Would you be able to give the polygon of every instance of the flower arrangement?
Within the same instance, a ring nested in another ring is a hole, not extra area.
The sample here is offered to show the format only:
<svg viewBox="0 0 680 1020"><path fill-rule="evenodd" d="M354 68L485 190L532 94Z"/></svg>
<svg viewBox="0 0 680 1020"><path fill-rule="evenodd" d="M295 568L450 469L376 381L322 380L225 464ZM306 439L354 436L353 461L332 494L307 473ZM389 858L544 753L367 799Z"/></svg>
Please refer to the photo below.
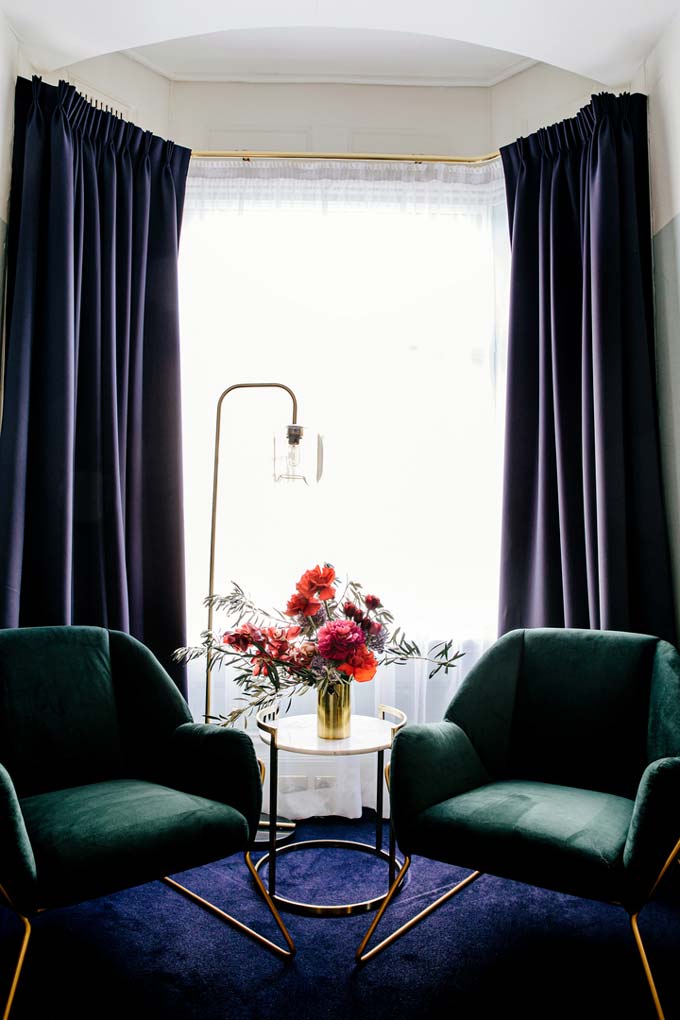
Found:
<svg viewBox="0 0 680 1020"><path fill-rule="evenodd" d="M236 583L229 595L209 597L205 603L226 611L233 625L221 634L205 631L201 646L177 650L175 657L182 662L206 656L213 665L233 665L237 671L234 681L244 692L244 704L218 719L225 725L314 687L320 694L331 693L343 685L372 680L379 665L403 664L411 659L421 659L433 664L429 677L444 669L446 673L464 653L451 651L452 641L438 642L429 655L422 655L417 645L407 639L401 628L393 629L394 620L377 595L364 594L361 584L348 580L339 596L335 567L326 563L303 572L284 612L259 610Z"/></svg>

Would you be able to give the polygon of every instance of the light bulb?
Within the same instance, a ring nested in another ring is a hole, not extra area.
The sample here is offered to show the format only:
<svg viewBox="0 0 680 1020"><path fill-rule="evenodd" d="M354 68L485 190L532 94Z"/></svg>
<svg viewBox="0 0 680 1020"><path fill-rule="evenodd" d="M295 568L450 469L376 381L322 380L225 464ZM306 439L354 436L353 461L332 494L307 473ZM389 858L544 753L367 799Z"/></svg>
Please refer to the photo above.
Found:
<svg viewBox="0 0 680 1020"><path fill-rule="evenodd" d="M305 463L309 458L309 451L303 450L302 445L304 430L302 426L297 423L286 426L286 441L284 446L278 436L274 436L274 481L302 482L306 485L310 484L306 473L312 468ZM316 480L318 481L322 468L321 451L317 448L317 463Z"/></svg>
<svg viewBox="0 0 680 1020"><path fill-rule="evenodd" d="M299 442L295 444L289 444L287 450L287 462L289 469L293 470L299 466L300 462L300 449Z"/></svg>

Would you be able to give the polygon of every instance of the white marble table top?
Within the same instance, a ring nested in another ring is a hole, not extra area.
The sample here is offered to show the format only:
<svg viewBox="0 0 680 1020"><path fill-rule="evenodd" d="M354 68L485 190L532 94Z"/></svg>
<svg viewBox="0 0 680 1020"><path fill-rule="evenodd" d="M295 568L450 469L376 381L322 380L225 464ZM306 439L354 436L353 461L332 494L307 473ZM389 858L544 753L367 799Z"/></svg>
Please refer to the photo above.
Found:
<svg viewBox="0 0 680 1020"><path fill-rule="evenodd" d="M317 714L306 715L285 716L267 723L268 727L276 728L276 745L278 749L304 754L337 756L364 754L391 748L395 728L394 724L381 718L351 714L350 737L338 739L328 739L320 738L317 733ZM261 728L260 736L264 742L269 743L271 738L269 733Z"/></svg>

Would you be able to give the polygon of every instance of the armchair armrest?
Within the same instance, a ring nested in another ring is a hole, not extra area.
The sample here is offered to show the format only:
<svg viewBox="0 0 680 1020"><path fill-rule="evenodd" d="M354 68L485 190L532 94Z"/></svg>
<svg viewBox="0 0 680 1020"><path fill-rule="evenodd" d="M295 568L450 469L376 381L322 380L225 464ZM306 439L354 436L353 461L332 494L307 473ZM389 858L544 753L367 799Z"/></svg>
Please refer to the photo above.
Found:
<svg viewBox="0 0 680 1020"><path fill-rule="evenodd" d="M402 850L408 848L410 827L420 813L436 804L489 782L490 777L466 733L453 722L446 721L439 723L407 726L396 735L392 751L390 788L393 823L397 840Z"/></svg>
<svg viewBox="0 0 680 1020"><path fill-rule="evenodd" d="M18 798L11 777L5 768L0 764L0 886L13 907L23 913L31 913L36 907L35 899L37 875L35 859Z"/></svg>
<svg viewBox="0 0 680 1020"><path fill-rule="evenodd" d="M650 896L659 875L680 837L680 816L677 811L680 800L680 757L665 757L652 762L644 772L638 788L623 857L627 886L630 890L631 903L624 904L638 910Z"/></svg>
<svg viewBox="0 0 680 1020"><path fill-rule="evenodd" d="M185 723L175 729L166 748L166 766L159 776L160 780L186 792L224 803L238 810L247 819L251 841L255 835L259 821L262 797L259 766L252 742L245 732L208 724Z"/></svg>

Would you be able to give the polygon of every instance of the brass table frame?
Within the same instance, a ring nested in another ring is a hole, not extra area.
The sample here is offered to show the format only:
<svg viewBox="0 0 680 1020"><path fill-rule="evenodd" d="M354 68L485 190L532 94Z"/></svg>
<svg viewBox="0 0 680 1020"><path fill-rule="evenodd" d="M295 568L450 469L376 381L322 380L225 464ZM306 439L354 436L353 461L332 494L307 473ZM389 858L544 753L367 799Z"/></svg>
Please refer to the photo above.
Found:
<svg viewBox="0 0 680 1020"><path fill-rule="evenodd" d="M382 846L384 822L383 815L383 777L385 773L384 748L374 752L352 752L354 753L377 753L376 833L374 845L350 840L330 839L307 840L277 846L274 832L270 830L269 850L255 863L255 870L258 874L264 866L268 864L268 892L274 905L287 911L307 916L330 917L348 916L378 909L404 885L405 871L396 854L396 844L392 826L389 822L389 850L385 851ZM277 858L283 854L317 848L341 848L368 854L387 861L389 866L388 890L384 893L366 900L341 904L314 904L289 899L276 893L276 870ZM270 722L273 714L270 708L259 712L256 718L258 727L269 736L270 757L269 770L270 816L275 817L277 812L278 784L278 727ZM398 720L391 726L392 738L406 723L407 717L401 710L380 704L378 708L378 718L385 720L388 715Z"/></svg>

